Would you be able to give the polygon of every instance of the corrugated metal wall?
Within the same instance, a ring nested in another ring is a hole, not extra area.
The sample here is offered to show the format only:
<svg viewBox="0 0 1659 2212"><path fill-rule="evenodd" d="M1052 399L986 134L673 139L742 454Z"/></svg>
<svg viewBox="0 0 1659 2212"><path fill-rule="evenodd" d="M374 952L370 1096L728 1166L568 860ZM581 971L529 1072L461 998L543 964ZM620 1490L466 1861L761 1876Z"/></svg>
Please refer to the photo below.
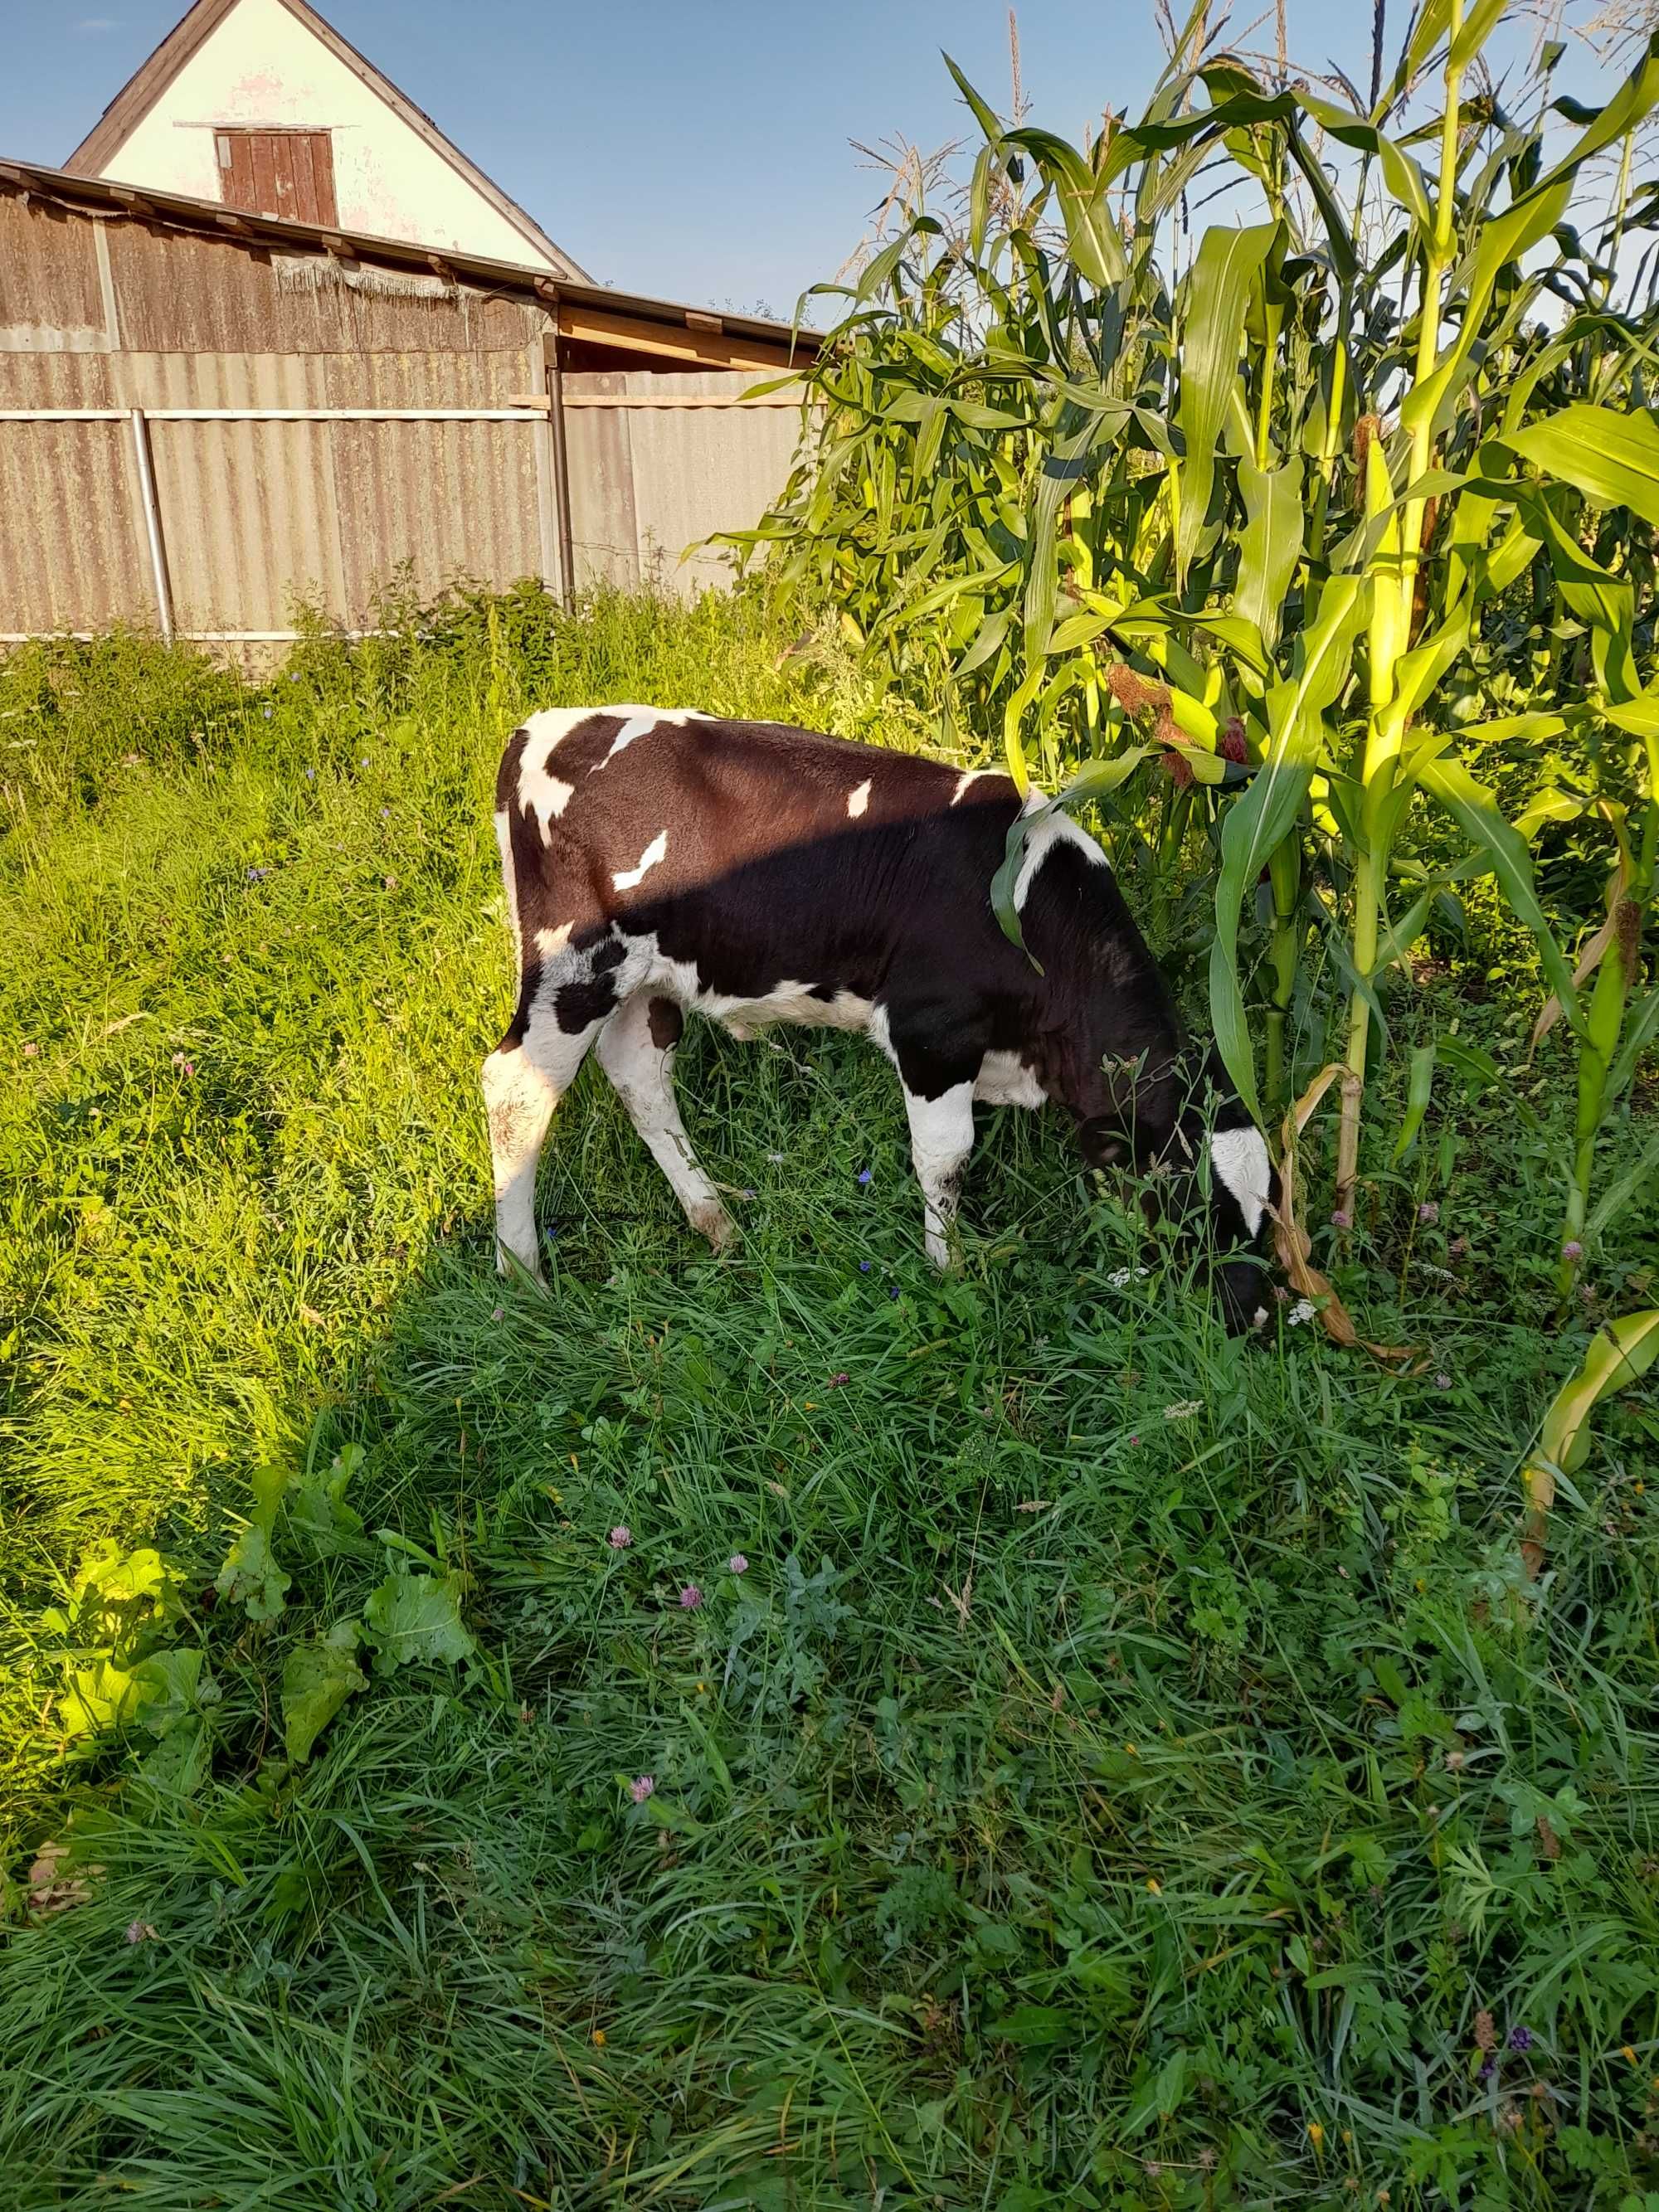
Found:
<svg viewBox="0 0 1659 2212"><path fill-rule="evenodd" d="M0 194L0 409L282 407L497 408L543 401L543 343L551 317L538 303L417 277L75 213ZM544 410L509 422L151 422L148 431L177 628L187 633L283 632L302 603L351 628L372 623L377 594L400 569L426 594L461 578L501 586L556 567L550 422ZM705 554L680 565L683 548L717 529L750 526L784 483L798 428L793 409L737 405L756 371L566 376L575 578L691 591L727 577L726 564ZM0 635L155 623L156 609L131 421L0 422Z"/></svg>
<svg viewBox="0 0 1659 2212"><path fill-rule="evenodd" d="M732 564L718 548L701 548L682 564L683 550L717 529L751 527L785 484L799 433L799 412L793 404L739 404L740 395L764 379L758 371L711 370L670 374L641 370L565 376L576 573L579 581L659 582L665 588L690 592L729 581Z"/></svg>

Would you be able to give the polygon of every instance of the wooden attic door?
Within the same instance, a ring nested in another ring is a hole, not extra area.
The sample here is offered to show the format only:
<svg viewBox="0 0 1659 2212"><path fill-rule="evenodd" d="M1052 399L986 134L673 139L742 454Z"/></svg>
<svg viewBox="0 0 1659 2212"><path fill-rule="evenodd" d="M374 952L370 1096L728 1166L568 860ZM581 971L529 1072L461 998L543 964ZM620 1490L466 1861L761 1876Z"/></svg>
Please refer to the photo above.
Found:
<svg viewBox="0 0 1659 2212"><path fill-rule="evenodd" d="M337 223L330 132L324 131L227 129L215 132L222 204L257 214L325 227Z"/></svg>

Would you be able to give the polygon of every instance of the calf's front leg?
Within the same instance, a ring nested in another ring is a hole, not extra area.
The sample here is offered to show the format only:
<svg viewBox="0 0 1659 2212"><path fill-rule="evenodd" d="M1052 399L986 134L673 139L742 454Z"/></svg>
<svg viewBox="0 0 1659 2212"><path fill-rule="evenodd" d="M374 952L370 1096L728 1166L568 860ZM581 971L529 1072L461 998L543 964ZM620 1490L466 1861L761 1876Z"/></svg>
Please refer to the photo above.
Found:
<svg viewBox="0 0 1659 2212"><path fill-rule="evenodd" d="M974 1144L972 1079L957 1083L930 1097L904 1085L904 1098L911 1139L913 1164L924 1196L926 1252L935 1267L945 1269L951 1260L951 1234L958 1206L962 1178Z"/></svg>

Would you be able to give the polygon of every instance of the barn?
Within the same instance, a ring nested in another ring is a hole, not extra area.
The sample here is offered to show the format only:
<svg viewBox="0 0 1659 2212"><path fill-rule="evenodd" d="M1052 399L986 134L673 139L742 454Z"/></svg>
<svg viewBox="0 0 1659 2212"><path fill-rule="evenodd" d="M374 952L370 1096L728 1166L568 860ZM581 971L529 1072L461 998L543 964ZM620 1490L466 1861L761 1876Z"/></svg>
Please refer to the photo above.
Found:
<svg viewBox="0 0 1659 2212"><path fill-rule="evenodd" d="M295 636L302 608L347 630L368 629L394 575L425 596L460 578L496 586L535 576L567 598L599 583L690 591L728 580L729 562L702 543L714 532L751 526L783 483L799 428L799 390L789 383L814 340L775 320L705 311L599 286L301 0L199 0L62 169L0 159L0 641L130 623L255 655Z"/></svg>

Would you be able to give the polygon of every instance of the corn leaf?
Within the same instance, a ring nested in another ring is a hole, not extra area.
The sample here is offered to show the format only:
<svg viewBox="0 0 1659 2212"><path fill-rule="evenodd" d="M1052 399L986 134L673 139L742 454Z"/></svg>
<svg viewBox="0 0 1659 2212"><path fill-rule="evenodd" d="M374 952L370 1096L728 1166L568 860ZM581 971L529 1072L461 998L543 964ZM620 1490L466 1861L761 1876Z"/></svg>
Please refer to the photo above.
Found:
<svg viewBox="0 0 1659 2212"><path fill-rule="evenodd" d="M1597 507L1626 507L1650 524L1659 525L1659 428L1650 413L1638 410L1626 412L1603 406L1574 404L1531 425L1505 434L1504 442L1531 464L1574 484Z"/></svg>
<svg viewBox="0 0 1659 2212"><path fill-rule="evenodd" d="M1607 1189L1585 1225L1582 1240L1589 1249L1638 1189L1647 1188L1659 1163L1659 1133L1651 1136L1631 1166Z"/></svg>
<svg viewBox="0 0 1659 2212"><path fill-rule="evenodd" d="M1409 1058L1407 1107L1392 1156L1393 1164L1397 1165L1409 1152L1421 1127L1430 1101L1437 1052L1437 1043L1433 1040L1413 1050Z"/></svg>
<svg viewBox="0 0 1659 2212"><path fill-rule="evenodd" d="M1570 969L1537 899L1528 848L1512 825L1504 819L1492 793L1478 782L1459 762L1442 757L1423 762L1418 770L1419 781L1449 809L1472 843L1484 848L1492 857L1494 871L1513 913L1533 933L1543 966L1569 1019L1577 1030L1580 1024L1578 1000Z"/></svg>
<svg viewBox="0 0 1659 2212"><path fill-rule="evenodd" d="M1277 641L1284 601L1302 555L1304 541L1303 459L1297 455L1274 470L1261 470L1247 456L1238 463L1238 481L1247 517L1241 540L1233 613L1254 624L1269 650Z"/></svg>
<svg viewBox="0 0 1659 2212"><path fill-rule="evenodd" d="M1651 686L1622 702L1607 702L1602 709L1607 719L1630 733L1646 738L1659 738L1659 687Z"/></svg>
<svg viewBox="0 0 1659 2212"><path fill-rule="evenodd" d="M1659 1038L1659 986L1650 988L1627 1010L1624 1038L1608 1071L1603 1094L1609 1109L1632 1082L1643 1054Z"/></svg>
<svg viewBox="0 0 1659 2212"><path fill-rule="evenodd" d="M1206 520L1213 480L1217 445L1238 374L1246 317L1253 285L1281 234L1280 225L1273 223L1237 229L1212 227L1205 233L1188 287L1191 307L1183 341L1177 420L1187 448L1180 472L1181 504L1175 544L1177 575L1184 578Z"/></svg>
<svg viewBox="0 0 1659 2212"><path fill-rule="evenodd" d="M1316 622L1302 641L1303 665L1295 677L1274 688L1268 699L1270 743L1261 768L1228 811L1222 835L1222 859L1215 891L1216 925L1210 960L1210 1004L1216 1044L1240 1097L1259 1120L1253 1058L1237 968L1238 929L1244 904L1273 849L1291 829L1304 800L1321 750L1324 714L1346 681L1368 596L1358 577L1340 576L1328 580Z"/></svg>
<svg viewBox="0 0 1659 2212"><path fill-rule="evenodd" d="M1529 1498L1535 1510L1542 1513L1553 1504L1557 1477L1577 1472L1587 1459L1590 1443L1589 1419L1597 1404L1608 1392L1629 1388L1659 1358L1659 1311L1646 1311L1607 1324L1595 1338L1579 1371L1558 1393L1545 1416L1537 1447L1527 1464L1526 1477Z"/></svg>

